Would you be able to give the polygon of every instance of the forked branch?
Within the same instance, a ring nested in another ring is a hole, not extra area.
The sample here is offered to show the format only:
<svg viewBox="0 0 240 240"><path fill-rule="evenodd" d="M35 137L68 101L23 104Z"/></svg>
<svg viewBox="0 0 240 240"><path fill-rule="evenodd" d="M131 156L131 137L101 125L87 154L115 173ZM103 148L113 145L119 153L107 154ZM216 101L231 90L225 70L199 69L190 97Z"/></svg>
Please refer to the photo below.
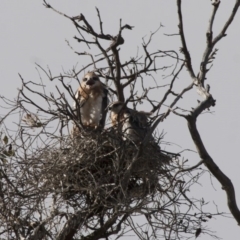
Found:
<svg viewBox="0 0 240 240"><path fill-rule="evenodd" d="M213 5L213 11L209 23L208 29L206 34L207 42L206 48L203 54L202 60L199 72L196 78L193 72L191 64L191 59L186 43L183 30L183 25L181 7L181 0L177 0L178 13L179 19L179 32L181 37L182 45L182 51L185 57L186 67L188 70L192 79L193 83L197 86L198 92L203 98L204 100L200 101L198 106L192 110L189 115L184 115L178 114L182 117L185 117L187 121L190 134L200 157L206 166L209 170L216 178L220 183L225 191L227 195L228 206L232 214L240 226L240 212L237 205L235 196L235 192L234 187L230 179L221 171L217 165L213 160L207 151L202 141L199 133L197 129L196 122L199 115L204 111L215 105L215 101L210 93L210 86L208 85L204 86L204 82L206 78L206 75L209 69L207 69L207 64L213 61L217 50L213 50L213 49L217 42L221 40L225 35L228 28L232 22L235 16L240 4L240 0L237 0L229 17L220 33L213 39L213 25L216 13L219 7L220 1L215 1Z"/></svg>

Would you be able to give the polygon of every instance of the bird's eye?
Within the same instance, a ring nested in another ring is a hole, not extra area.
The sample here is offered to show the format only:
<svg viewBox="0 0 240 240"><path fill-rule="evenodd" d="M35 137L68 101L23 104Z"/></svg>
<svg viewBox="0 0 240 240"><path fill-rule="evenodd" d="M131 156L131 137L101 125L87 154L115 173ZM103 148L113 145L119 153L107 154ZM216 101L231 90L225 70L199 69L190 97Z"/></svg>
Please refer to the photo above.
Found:
<svg viewBox="0 0 240 240"><path fill-rule="evenodd" d="M87 78L84 78L83 81L87 81Z"/></svg>

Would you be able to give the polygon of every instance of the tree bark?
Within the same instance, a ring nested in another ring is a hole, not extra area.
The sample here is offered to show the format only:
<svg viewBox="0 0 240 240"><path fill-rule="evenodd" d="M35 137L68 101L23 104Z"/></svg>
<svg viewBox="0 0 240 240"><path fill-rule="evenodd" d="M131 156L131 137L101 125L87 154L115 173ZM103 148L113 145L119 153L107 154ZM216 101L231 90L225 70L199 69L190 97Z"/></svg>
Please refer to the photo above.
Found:
<svg viewBox="0 0 240 240"><path fill-rule="evenodd" d="M196 118L195 118L190 115L189 114L186 118L188 122L188 127L189 131L197 149L198 153L200 157L203 161L205 165L209 170L216 178L220 183L222 185L222 189L225 190L227 197L228 206L230 211L237 222L239 226L240 224L240 212L237 205L235 196L235 192L234 187L231 181L221 170L213 160L209 154L208 153L202 141L196 125Z"/></svg>

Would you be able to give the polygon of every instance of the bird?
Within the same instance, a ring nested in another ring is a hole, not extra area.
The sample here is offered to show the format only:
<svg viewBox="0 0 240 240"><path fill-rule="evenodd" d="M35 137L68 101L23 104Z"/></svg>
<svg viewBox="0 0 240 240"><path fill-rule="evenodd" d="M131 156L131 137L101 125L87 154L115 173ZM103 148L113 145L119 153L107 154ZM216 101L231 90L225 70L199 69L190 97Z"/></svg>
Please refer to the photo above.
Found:
<svg viewBox="0 0 240 240"><path fill-rule="evenodd" d="M146 135L150 127L150 123L148 118L150 117L151 113L142 111L138 111L128 108L125 103L119 101L115 101L108 106L108 110L110 110L110 117L112 125L113 126L118 128L122 132L124 140L128 140L127 139L136 143L142 142Z"/></svg>
<svg viewBox="0 0 240 240"><path fill-rule="evenodd" d="M83 127L89 127L93 129L103 129L105 125L107 111L107 107L109 103L108 95L108 91L106 87L100 80L98 76L92 71L85 74L80 83L80 85L75 95L75 100L73 105L73 109L78 117L80 115L81 122Z"/></svg>

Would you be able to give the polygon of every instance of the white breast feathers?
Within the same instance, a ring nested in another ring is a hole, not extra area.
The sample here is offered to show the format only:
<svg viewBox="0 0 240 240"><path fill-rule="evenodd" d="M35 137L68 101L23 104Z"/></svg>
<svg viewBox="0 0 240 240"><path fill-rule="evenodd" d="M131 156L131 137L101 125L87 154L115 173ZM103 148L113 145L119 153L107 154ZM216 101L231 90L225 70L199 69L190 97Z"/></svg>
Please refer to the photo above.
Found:
<svg viewBox="0 0 240 240"><path fill-rule="evenodd" d="M83 125L85 126L89 126L96 127L98 126L102 116L102 103L103 97L100 95L96 97L91 95L87 96L89 97L80 109L81 115L81 120Z"/></svg>

